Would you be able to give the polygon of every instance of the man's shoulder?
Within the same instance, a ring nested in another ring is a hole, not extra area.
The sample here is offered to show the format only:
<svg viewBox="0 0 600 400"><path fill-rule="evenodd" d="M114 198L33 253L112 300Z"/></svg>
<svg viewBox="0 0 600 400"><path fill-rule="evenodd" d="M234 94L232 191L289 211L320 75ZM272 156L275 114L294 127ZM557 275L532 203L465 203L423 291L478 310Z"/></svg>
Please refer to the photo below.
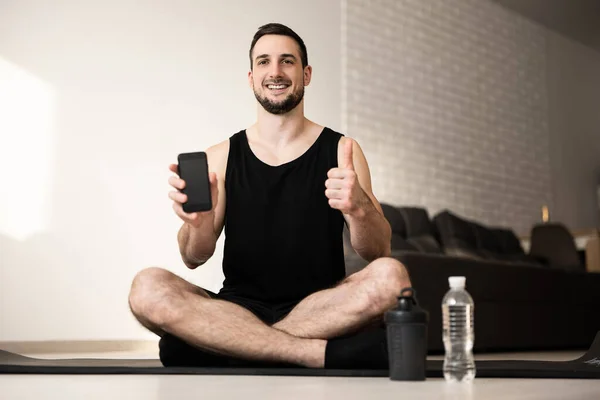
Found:
<svg viewBox="0 0 600 400"><path fill-rule="evenodd" d="M214 155L215 157L219 157L227 154L229 149L230 138L227 139L222 141L218 143L213 145L206 149L206 153L209 155Z"/></svg>
<svg viewBox="0 0 600 400"><path fill-rule="evenodd" d="M343 142L348 136L342 132L338 130L334 129L329 126L325 125L318 125L319 129L322 133L326 134L331 137L335 138L335 140L340 140L338 141Z"/></svg>
<svg viewBox="0 0 600 400"><path fill-rule="evenodd" d="M207 159L210 171L217 173L218 178L224 179L229 153L230 141L231 140L227 139L213 145L206 149Z"/></svg>
<svg viewBox="0 0 600 400"><path fill-rule="evenodd" d="M231 135L226 139L220 142L213 145L206 149L206 153L210 158L211 154L214 158L223 158L227 159L229 151L231 140L239 138L246 130L241 130Z"/></svg>

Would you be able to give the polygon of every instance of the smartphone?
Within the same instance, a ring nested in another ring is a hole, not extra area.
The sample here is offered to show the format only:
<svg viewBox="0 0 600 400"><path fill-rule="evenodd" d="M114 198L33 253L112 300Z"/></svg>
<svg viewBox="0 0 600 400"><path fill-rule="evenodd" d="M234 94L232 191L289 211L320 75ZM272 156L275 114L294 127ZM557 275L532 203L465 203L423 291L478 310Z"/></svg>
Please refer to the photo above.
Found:
<svg viewBox="0 0 600 400"><path fill-rule="evenodd" d="M187 195L187 202L183 204L183 209L186 213L190 213L202 211L210 211L212 208L212 201L207 158L205 152L194 152L192 153L183 153L178 155L178 174L185 182L185 187L180 191Z"/></svg>

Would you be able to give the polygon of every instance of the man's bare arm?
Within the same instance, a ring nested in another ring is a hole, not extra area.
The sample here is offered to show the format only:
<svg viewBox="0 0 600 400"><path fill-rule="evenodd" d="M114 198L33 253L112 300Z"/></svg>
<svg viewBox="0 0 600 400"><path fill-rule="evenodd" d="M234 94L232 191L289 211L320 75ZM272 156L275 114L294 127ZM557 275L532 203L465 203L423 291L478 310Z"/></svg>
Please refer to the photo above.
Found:
<svg viewBox="0 0 600 400"><path fill-rule="evenodd" d="M378 258L391 255L391 228L384 215L380 204L372 192L370 172L367 161L358 143L350 138L345 137L340 140L338 148L339 167L343 169L350 169L354 172L355 180L350 203L343 213L350 232L352 247L365 260L372 261ZM352 150L348 152L349 147L348 140L352 143Z"/></svg>
<svg viewBox="0 0 600 400"><path fill-rule="evenodd" d="M189 223L184 223L181 227L178 233L178 240L180 252L183 262L188 268L193 269L205 263L214 253L218 237L212 228L206 227L195 228Z"/></svg>
<svg viewBox="0 0 600 400"><path fill-rule="evenodd" d="M225 213L225 184L224 180L230 141L226 140L206 150L209 168L213 206L212 211L187 214L181 208L182 197L174 194L174 209L184 222L177 235L180 252L183 261L188 268L193 269L205 263L214 253L217 241L223 229ZM177 185L181 180L177 177L171 177L170 182L178 189L183 188Z"/></svg>

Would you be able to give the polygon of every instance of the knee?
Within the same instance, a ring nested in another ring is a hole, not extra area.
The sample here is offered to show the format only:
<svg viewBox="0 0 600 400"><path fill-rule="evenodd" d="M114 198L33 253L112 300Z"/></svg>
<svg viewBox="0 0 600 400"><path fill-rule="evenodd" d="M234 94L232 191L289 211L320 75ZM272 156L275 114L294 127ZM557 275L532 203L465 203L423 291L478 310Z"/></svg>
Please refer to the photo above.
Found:
<svg viewBox="0 0 600 400"><path fill-rule="evenodd" d="M365 282L367 287L366 306L373 314L379 314L394 306L403 288L411 286L408 272L404 265L396 259L390 258L381 258L374 261L368 266L368 270L365 278L367 282Z"/></svg>
<svg viewBox="0 0 600 400"><path fill-rule="evenodd" d="M175 275L169 271L158 267L150 267L139 271L133 279L128 299L130 308L132 312L136 317L145 319L158 326L162 326L167 318L172 317L176 307L172 306L177 294L173 282Z"/></svg>

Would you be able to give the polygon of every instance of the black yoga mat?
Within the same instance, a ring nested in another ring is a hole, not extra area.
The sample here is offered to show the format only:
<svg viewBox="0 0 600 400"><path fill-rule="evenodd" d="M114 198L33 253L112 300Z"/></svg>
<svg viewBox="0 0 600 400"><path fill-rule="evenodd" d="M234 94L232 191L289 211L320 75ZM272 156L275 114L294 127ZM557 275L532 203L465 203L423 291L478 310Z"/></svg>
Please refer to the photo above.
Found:
<svg viewBox="0 0 600 400"><path fill-rule="evenodd" d="M49 360L32 358L0 350L0 373L13 374L186 374L209 375L270 375L291 376L388 377L388 370L364 370L285 368L229 368L163 367L159 360L133 359L67 359ZM477 377L512 378L563 378L600 379L600 331L589 349L582 357L569 361L488 360L476 362ZM441 360L427 360L427 377L443 377Z"/></svg>

